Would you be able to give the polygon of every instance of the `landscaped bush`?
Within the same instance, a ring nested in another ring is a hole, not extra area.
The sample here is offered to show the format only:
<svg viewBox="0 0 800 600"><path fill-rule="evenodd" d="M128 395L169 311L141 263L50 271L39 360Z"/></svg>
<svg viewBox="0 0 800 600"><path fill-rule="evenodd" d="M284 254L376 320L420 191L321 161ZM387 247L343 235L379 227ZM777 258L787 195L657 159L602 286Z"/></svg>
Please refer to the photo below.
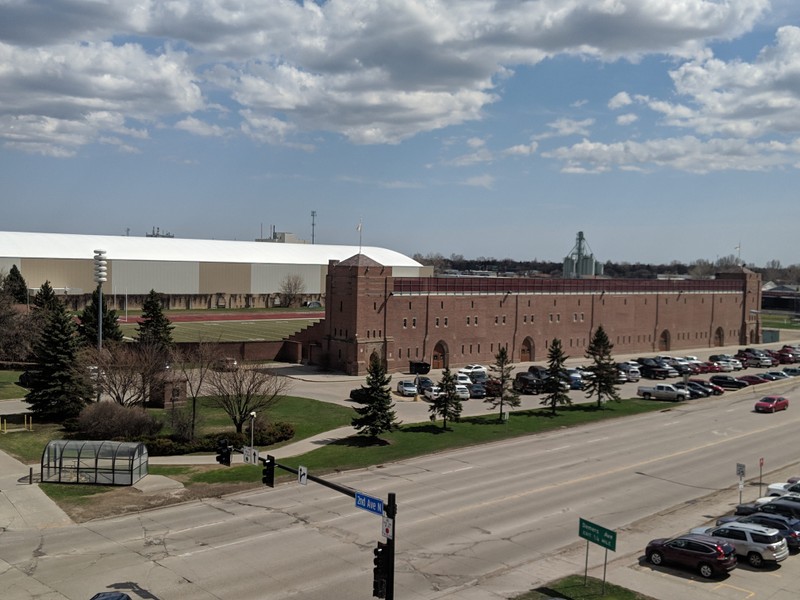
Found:
<svg viewBox="0 0 800 600"><path fill-rule="evenodd" d="M220 440L227 440L232 447L237 448L250 445L250 438L249 433L241 433L232 432L205 435L192 441L182 441L174 437L161 437L144 440L149 456L159 456L176 455L216 451ZM265 428L254 432L254 445L259 446L268 446L291 439L294 435L294 427L289 423L280 422L267 424Z"/></svg>
<svg viewBox="0 0 800 600"><path fill-rule="evenodd" d="M91 440L119 440L130 441L153 437L158 434L163 425L148 413L139 408L122 406L113 402L98 402L85 407L79 415L73 437Z"/></svg>

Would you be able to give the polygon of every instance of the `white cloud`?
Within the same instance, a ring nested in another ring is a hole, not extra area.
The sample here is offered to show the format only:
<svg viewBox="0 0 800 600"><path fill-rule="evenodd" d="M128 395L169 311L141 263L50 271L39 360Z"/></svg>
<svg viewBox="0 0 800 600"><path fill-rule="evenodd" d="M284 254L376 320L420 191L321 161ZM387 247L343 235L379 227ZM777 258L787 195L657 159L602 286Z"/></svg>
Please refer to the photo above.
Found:
<svg viewBox="0 0 800 600"><path fill-rule="evenodd" d="M493 185L495 178L488 174L472 177L464 181L464 185L475 187L479 187L487 189L491 189Z"/></svg>
<svg viewBox="0 0 800 600"><path fill-rule="evenodd" d="M589 135L589 127L595 123L594 119L586 119L578 121L573 119L562 118L547 124L551 131L540 134L534 137L540 140L555 137L562 137L574 135L580 135L585 136Z"/></svg>
<svg viewBox="0 0 800 600"><path fill-rule="evenodd" d="M638 120L638 115L631 113L627 113L622 115L617 116L616 121L617 124L623 126L629 125L633 123Z"/></svg>
<svg viewBox="0 0 800 600"><path fill-rule="evenodd" d="M616 94L608 103L608 109L614 110L630 105L633 101L628 93L623 91Z"/></svg>
<svg viewBox="0 0 800 600"><path fill-rule="evenodd" d="M202 136L215 137L222 137L228 133L224 128L201 121L193 117L188 117L174 124L176 128L191 133Z"/></svg>
<svg viewBox="0 0 800 600"><path fill-rule="evenodd" d="M518 155L523 156L535 154L538 147L538 143L532 142L531 144L523 145L516 145L508 148L503 151L503 155Z"/></svg>
<svg viewBox="0 0 800 600"><path fill-rule="evenodd" d="M99 110L118 115L117 125L135 131L177 116L185 127L203 136L215 131L212 122L203 128L186 119L207 108L209 97L243 119L238 130L264 143L304 143L287 138L317 131L335 132L358 144L394 144L417 134L484 118L484 109L498 100L496 84L514 75L510 68L565 54L611 61L620 58L635 60L653 51L677 57L698 57L709 40L730 40L748 31L769 10L769 0L605 0L540 0L536 2L491 2L487 0L386 0L374 3L351 0L331 0L327 2L252 2L245 0L152 0L144 4L118 0L81 5L80 11L71 0L55 0L45 3L15 2L0 4L0 141L23 148L62 156L115 131L85 117ZM676 71L676 84L682 93L704 99L693 87L690 69ZM48 143L40 137L42 125L57 122L59 134ZM720 74L711 62L698 65L712 79ZM779 49L791 51L787 31ZM580 128L571 133L556 130L555 135L586 134ZM777 110L780 97L770 103Z"/></svg>

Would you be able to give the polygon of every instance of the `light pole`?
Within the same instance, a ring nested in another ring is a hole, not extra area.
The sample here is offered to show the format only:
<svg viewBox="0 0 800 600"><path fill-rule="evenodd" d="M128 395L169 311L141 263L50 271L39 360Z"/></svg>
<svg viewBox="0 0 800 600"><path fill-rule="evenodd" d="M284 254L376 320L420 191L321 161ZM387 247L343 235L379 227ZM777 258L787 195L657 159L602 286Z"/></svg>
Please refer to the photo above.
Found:
<svg viewBox="0 0 800 600"><path fill-rule="evenodd" d="M107 281L107 270L106 251L97 249L94 252L94 280L97 284L98 296L98 319L97 330L98 338L97 342L98 346L98 351L102 350L102 284Z"/></svg>
<svg viewBox="0 0 800 600"><path fill-rule="evenodd" d="M251 429L250 433L251 441L251 453L253 452L254 448L254 423L256 416L256 411L255 413L254 411L250 413L251 421Z"/></svg>

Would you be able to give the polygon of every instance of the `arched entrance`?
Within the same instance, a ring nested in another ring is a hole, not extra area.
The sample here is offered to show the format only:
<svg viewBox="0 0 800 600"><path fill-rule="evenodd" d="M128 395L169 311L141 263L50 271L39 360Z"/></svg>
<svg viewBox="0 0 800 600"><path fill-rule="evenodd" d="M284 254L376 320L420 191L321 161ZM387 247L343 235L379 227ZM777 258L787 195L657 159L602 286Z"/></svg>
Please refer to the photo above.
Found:
<svg viewBox="0 0 800 600"><path fill-rule="evenodd" d="M535 352L535 346L533 341L530 337L526 337L523 341L520 350L520 355L519 362L531 362L534 360Z"/></svg>
<svg viewBox="0 0 800 600"><path fill-rule="evenodd" d="M433 369L443 369L447 367L448 363L448 353L446 344L440 340L434 348L431 364Z"/></svg>
<svg viewBox="0 0 800 600"><path fill-rule="evenodd" d="M659 336L658 345L658 351L669 351L671 343L671 338L670 334L668 330L663 330Z"/></svg>
<svg viewBox="0 0 800 600"><path fill-rule="evenodd" d="M720 326L714 331L713 345L719 347L724 346L724 331Z"/></svg>

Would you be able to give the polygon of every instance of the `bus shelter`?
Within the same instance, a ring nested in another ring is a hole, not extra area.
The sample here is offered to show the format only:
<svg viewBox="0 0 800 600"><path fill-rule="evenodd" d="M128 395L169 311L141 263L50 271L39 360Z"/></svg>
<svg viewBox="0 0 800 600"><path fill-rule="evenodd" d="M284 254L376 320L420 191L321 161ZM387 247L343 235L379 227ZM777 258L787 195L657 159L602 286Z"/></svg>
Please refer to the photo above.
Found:
<svg viewBox="0 0 800 600"><path fill-rule="evenodd" d="M61 440L51 440L44 449L41 460L41 482L128 486L132 485L148 474L148 453L145 445L140 442Z"/></svg>

